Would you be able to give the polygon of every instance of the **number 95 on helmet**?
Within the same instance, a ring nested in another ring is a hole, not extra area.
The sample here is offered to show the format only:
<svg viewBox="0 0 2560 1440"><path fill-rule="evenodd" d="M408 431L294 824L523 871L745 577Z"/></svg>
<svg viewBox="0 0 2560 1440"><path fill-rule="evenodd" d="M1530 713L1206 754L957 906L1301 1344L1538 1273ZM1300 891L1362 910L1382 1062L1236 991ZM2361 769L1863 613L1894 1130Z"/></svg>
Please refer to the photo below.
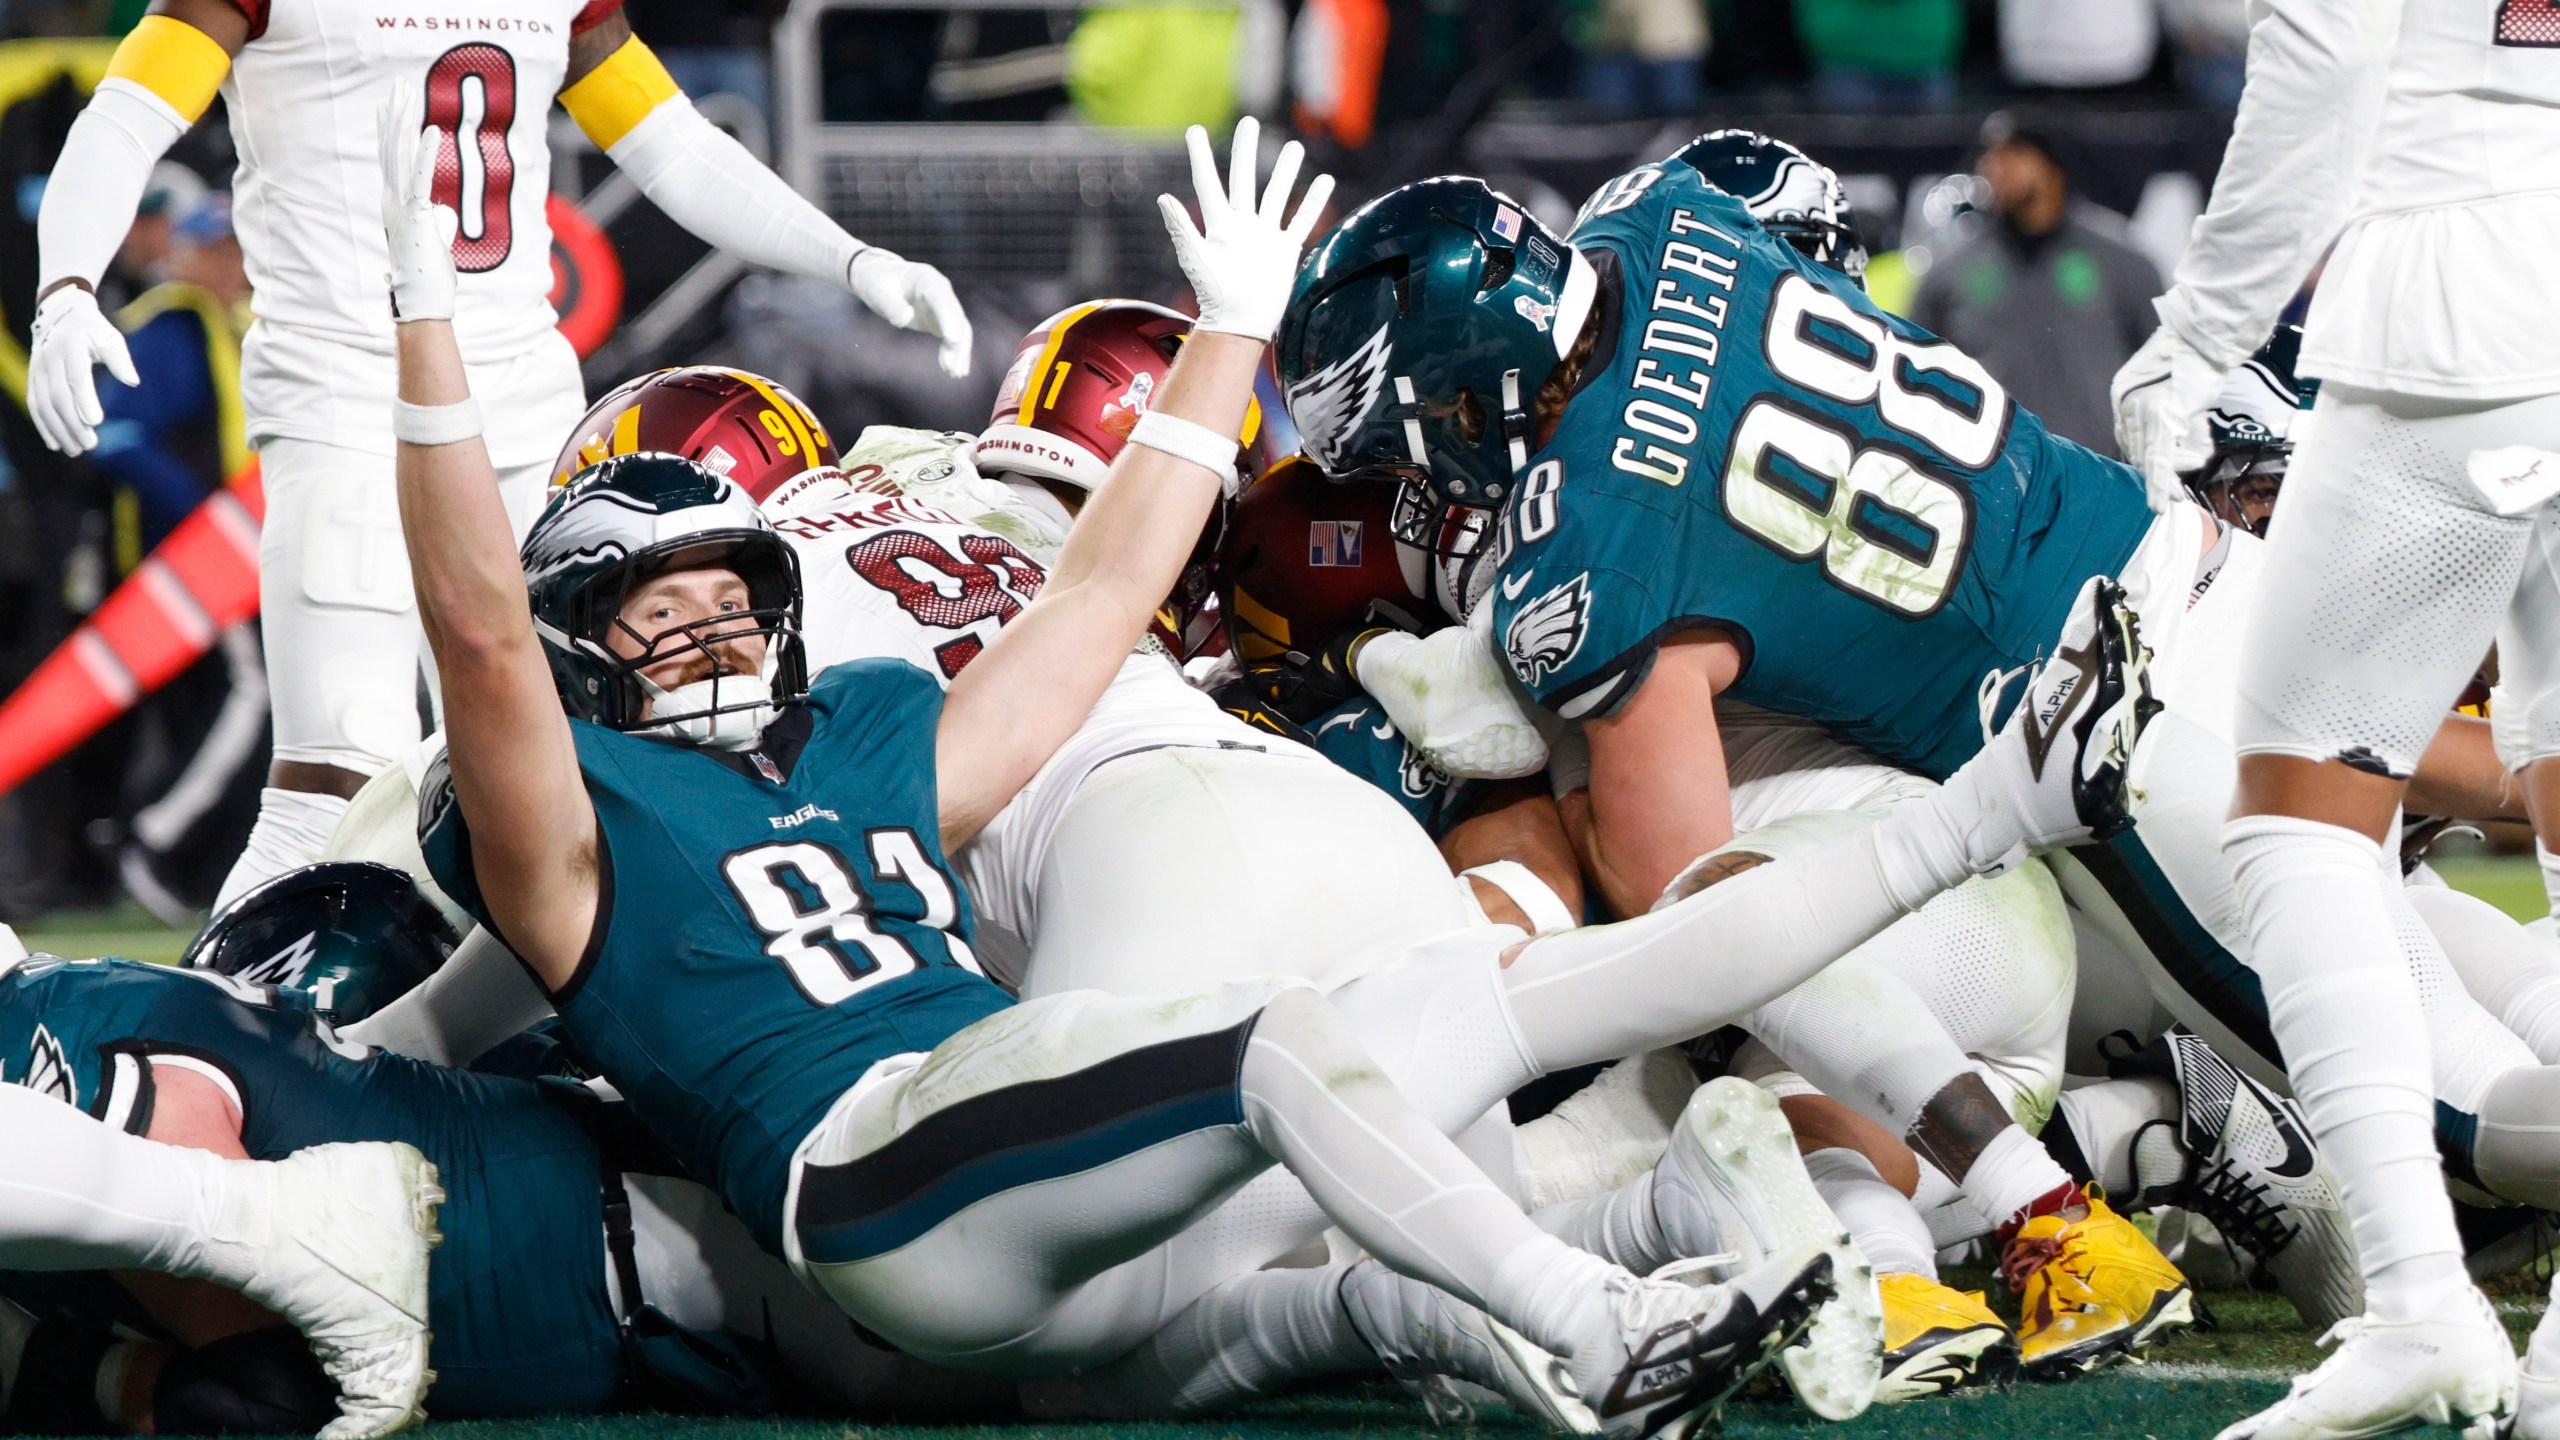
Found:
<svg viewBox="0 0 2560 1440"><path fill-rule="evenodd" d="M1370 469L1420 481L1446 504L1485 509L1505 502L1533 444L1532 399L1574 345L1595 300L1598 276L1589 262L1518 202L1474 178L1447 177L1410 184L1380 197L1341 222L1302 267L1276 342L1276 365L1304 451L1329 477Z"/></svg>

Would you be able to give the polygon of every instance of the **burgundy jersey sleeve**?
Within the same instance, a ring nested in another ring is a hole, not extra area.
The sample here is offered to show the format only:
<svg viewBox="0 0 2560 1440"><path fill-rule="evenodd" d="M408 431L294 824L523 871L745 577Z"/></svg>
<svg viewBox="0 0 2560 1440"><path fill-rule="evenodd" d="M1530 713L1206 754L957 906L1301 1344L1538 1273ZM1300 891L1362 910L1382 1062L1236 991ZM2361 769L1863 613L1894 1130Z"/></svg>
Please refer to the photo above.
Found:
<svg viewBox="0 0 2560 1440"><path fill-rule="evenodd" d="M573 35L582 33L601 23L621 10L623 6L623 0L589 0L579 10L571 23L571 31ZM234 3L257 3L262 10L267 0L234 0Z"/></svg>

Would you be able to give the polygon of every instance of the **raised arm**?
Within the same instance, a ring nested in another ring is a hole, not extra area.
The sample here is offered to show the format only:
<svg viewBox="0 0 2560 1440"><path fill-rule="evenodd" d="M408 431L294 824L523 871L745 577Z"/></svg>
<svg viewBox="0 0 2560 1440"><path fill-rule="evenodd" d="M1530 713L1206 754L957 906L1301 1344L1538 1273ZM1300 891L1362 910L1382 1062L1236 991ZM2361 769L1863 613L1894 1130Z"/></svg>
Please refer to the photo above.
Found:
<svg viewBox="0 0 2560 1440"><path fill-rule="evenodd" d="M207 110L234 57L250 37L249 21L226 0L155 0L148 14L120 43L90 103L73 122L45 189L38 215L38 288L24 398L30 415L47 446L73 456L93 449L103 414L93 370L101 363L128 386L140 383L121 335L99 310L94 289L126 237L155 164Z"/></svg>
<svg viewBox="0 0 2560 1440"><path fill-rule="evenodd" d="M2201 464L2208 451L2202 420L2225 375L2263 344L2278 315L2346 221L2364 148L2378 111L2386 53L2395 35L2398 6L2390 0L2252 0L2246 86L2206 213L2197 222L2168 292L2154 303L2162 325L2120 371L2113 385L2118 440L2127 460L2143 471L2155 508L2166 512L2186 497L2178 472Z"/></svg>
<svg viewBox="0 0 2560 1440"><path fill-rule="evenodd" d="M594 923L598 891L595 815L582 783L567 720L532 625L524 579L452 330L454 211L431 204L435 146L421 143L424 96L415 82L402 81L382 109L383 219L390 245L399 376L394 422L398 502L420 616L439 670L451 776L470 838L474 877L498 934L553 989L572 976Z"/></svg>
<svg viewBox="0 0 2560 1440"><path fill-rule="evenodd" d="M1076 522L1038 598L952 684L936 734L943 844L953 849L981 829L1081 722L1141 637L1201 533L1220 488L1236 485L1233 460L1261 357L1286 305L1299 256L1331 191L1330 177L1316 177L1292 218L1284 214L1303 156L1295 141L1282 148L1267 186L1257 192L1253 175L1259 125L1249 116L1237 125L1229 185L1221 185L1205 131L1193 126L1187 137L1203 223L1197 231L1172 197L1160 197L1178 256L1199 300L1199 318L1159 394Z"/></svg>
<svg viewBox="0 0 2560 1440"><path fill-rule="evenodd" d="M697 237L750 263L848 289L890 324L940 338L939 364L953 378L969 373L973 330L947 279L937 269L855 239L734 140L701 115L618 9L572 39L562 104L584 132L662 211Z"/></svg>

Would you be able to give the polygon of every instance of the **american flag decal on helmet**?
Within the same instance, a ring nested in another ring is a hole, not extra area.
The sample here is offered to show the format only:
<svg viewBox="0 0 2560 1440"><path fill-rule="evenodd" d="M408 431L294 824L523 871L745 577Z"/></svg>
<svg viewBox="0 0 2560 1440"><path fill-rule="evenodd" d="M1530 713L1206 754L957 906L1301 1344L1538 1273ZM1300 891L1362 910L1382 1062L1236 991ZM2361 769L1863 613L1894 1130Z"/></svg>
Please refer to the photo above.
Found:
<svg viewBox="0 0 2560 1440"><path fill-rule="evenodd" d="M1520 239L1520 212L1507 205L1496 207L1493 213L1493 233L1508 241Z"/></svg>
<svg viewBox="0 0 2560 1440"><path fill-rule="evenodd" d="M1362 563L1364 521L1310 521L1309 526L1309 565L1315 567L1358 568Z"/></svg>

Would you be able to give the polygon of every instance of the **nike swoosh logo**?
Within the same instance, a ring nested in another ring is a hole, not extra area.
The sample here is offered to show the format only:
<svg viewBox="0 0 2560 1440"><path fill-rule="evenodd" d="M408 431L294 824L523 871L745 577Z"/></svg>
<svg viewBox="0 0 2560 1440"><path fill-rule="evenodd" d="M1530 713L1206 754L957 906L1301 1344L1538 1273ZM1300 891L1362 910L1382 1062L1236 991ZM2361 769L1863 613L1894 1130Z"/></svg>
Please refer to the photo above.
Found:
<svg viewBox="0 0 2560 1440"><path fill-rule="evenodd" d="M2087 648L2077 652L2067 649L2058 650L2056 659L2073 666L2079 677L2057 714L2049 721L2040 721L2033 707L2034 694L2023 696L2020 703L2027 711L2019 717L2024 731L2032 777L2041 780L2048 755L2070 720L2094 687L2098 672L2098 643L2094 638Z"/></svg>
<svg viewBox="0 0 2560 1440"><path fill-rule="evenodd" d="M1516 600L1525 589L1535 570L1515 576L1505 577L1500 584L1503 597L1506 601Z"/></svg>
<svg viewBox="0 0 2560 1440"><path fill-rule="evenodd" d="M2268 1174L2287 1180L2307 1179L2313 1173L2316 1163L2315 1154L2303 1134L2295 1116L2280 1106L2273 1109L2277 1132L2287 1149L2283 1162L2268 1167Z"/></svg>

